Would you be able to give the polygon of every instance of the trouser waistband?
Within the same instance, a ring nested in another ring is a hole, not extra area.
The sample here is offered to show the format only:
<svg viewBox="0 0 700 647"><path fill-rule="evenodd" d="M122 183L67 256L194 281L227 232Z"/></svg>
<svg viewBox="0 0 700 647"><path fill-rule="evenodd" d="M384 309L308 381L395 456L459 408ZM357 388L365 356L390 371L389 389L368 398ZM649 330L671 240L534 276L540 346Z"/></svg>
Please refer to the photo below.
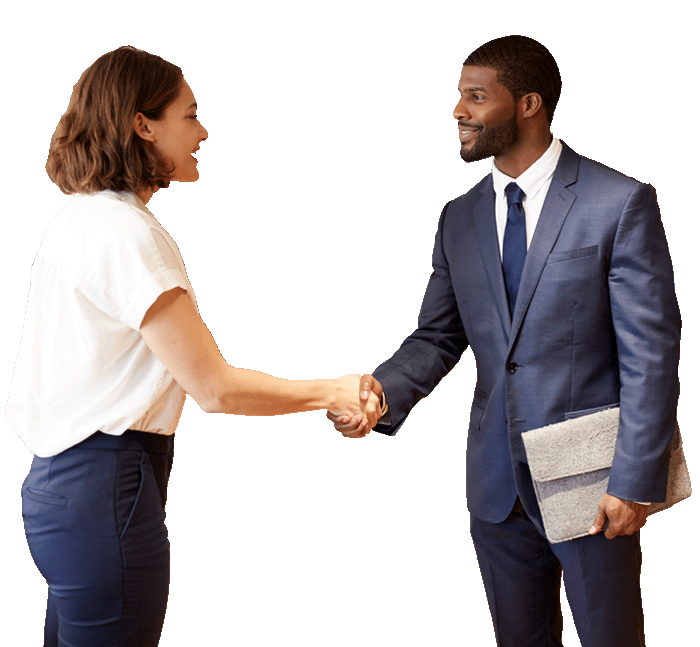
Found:
<svg viewBox="0 0 700 647"><path fill-rule="evenodd" d="M168 454L172 452L174 447L174 435L166 435L134 430L127 430L120 435L108 434L98 431L73 447L78 448L107 449L125 451L134 450L157 454Z"/></svg>

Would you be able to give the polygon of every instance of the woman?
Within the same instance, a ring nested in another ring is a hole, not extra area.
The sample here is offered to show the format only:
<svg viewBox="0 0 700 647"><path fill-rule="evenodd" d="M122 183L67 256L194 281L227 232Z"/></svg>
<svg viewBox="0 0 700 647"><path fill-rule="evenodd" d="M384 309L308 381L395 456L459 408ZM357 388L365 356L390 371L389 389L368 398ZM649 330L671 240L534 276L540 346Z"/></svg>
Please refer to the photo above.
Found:
<svg viewBox="0 0 700 647"><path fill-rule="evenodd" d="M35 260L26 320L7 411L9 422L36 456L22 490L25 529L32 556L49 585L44 645L151 647L158 644L166 608L169 578L169 550L164 509L173 453L173 435L188 392L204 411L251 415L273 415L327 408L363 420L355 438L367 434L380 412L376 395L361 409L358 401L359 375L330 380L290 381L227 365L200 317L178 248L145 206L155 191L174 181L198 180L196 152L208 135L196 116L196 100L180 69L159 57L126 46L100 57L80 78L52 140L46 168L51 179L73 199L51 222Z"/></svg>

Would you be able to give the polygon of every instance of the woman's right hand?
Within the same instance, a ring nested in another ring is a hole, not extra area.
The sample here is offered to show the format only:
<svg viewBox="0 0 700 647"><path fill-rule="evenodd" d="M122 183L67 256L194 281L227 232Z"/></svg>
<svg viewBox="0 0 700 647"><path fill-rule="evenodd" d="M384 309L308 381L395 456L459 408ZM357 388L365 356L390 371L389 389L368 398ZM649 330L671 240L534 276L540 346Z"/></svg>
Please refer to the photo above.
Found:
<svg viewBox="0 0 700 647"><path fill-rule="evenodd" d="M333 381L334 396L333 405L329 412L338 417L347 418L347 422L354 418L359 423L358 427L347 433L343 433L346 437L357 438L366 436L376 424L380 416L381 403L379 399L374 393L370 393L369 398L366 402L361 402L359 396L361 375L353 374L338 378Z"/></svg>

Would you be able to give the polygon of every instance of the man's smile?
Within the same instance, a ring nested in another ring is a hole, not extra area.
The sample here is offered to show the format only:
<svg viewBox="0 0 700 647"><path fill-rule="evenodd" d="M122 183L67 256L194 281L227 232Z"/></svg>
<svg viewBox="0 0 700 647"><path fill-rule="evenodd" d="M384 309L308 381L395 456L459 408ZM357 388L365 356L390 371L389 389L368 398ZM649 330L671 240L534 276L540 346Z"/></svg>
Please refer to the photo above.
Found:
<svg viewBox="0 0 700 647"><path fill-rule="evenodd" d="M477 133L481 130L481 127L469 125L469 124L458 123L459 132L459 136L460 142L465 143L469 141L475 137Z"/></svg>

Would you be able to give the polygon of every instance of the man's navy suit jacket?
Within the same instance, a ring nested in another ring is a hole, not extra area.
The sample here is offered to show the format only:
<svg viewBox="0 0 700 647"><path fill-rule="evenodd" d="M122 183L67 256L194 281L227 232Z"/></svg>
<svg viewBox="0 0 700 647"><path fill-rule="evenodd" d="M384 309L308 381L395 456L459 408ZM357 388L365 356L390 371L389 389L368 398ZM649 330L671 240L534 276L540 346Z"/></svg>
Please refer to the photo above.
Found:
<svg viewBox="0 0 700 647"><path fill-rule="evenodd" d="M495 197L491 173L466 194L448 203L441 214L432 259L433 268L415 330L390 359L379 366L373 374L384 386L392 425L376 427L376 431L394 436L414 405L433 390L470 345L476 359L477 379L469 421L467 448L467 494L469 511L486 522L499 523L509 515L518 494L527 512L541 524L521 436L522 432L619 403L620 413L619 434L607 492L619 498L636 501L664 501L668 471L668 449L675 427L679 391L678 372L681 321L674 288L672 266L654 189L579 155L564 144L527 256L512 319L507 301L495 221Z"/></svg>

